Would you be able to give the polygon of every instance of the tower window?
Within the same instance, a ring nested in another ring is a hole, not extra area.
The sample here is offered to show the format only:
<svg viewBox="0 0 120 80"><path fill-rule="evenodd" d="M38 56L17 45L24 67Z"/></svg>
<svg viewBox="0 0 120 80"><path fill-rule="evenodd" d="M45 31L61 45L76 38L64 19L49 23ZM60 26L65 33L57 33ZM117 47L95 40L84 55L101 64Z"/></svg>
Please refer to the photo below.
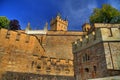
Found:
<svg viewBox="0 0 120 80"><path fill-rule="evenodd" d="M93 66L94 70L95 74L97 70L96 66Z"/></svg>
<svg viewBox="0 0 120 80"><path fill-rule="evenodd" d="M83 55L83 62L89 61L90 60L90 56L88 54L84 54L86 55Z"/></svg>
<svg viewBox="0 0 120 80"><path fill-rule="evenodd" d="M85 68L85 72L89 72L89 69L87 68Z"/></svg>

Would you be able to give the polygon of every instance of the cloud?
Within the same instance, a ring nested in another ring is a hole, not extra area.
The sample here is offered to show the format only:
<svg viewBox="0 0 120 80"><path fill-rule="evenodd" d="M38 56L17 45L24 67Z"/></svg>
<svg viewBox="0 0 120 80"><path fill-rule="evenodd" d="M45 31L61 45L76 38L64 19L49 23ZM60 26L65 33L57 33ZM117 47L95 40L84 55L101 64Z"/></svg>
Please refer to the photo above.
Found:
<svg viewBox="0 0 120 80"><path fill-rule="evenodd" d="M91 1L85 0L69 0L69 2L66 1L64 4L63 9L62 8L64 15L67 15L68 16L69 24L69 29L79 30L78 29L80 30L81 29L81 25L86 22L89 22L89 17L92 12L93 8L96 8L98 6L96 0Z"/></svg>

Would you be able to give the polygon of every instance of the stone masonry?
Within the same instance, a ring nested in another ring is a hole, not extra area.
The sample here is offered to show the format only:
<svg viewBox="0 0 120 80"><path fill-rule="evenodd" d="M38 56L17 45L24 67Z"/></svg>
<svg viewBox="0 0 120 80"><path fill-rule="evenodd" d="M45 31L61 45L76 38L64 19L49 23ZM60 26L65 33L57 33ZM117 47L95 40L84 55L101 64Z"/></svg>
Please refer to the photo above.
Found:
<svg viewBox="0 0 120 80"><path fill-rule="evenodd" d="M89 30L92 32L88 32L88 34L77 40L73 43L73 47L74 61L74 66L75 76L76 80L84 80L89 79L100 78L110 76L120 75L120 24L101 24L95 23L92 29L93 30Z"/></svg>
<svg viewBox="0 0 120 80"><path fill-rule="evenodd" d="M87 32L71 31L67 31L68 21L66 20L62 20L62 18L58 16L53 20L51 22L51 30L47 30L47 23L46 25L44 29L45 30L30 30L30 22L28 25L26 29L27 30L21 30L13 31L4 29L0 29L0 72L1 79L2 79L9 80L7 79L13 80L15 79L20 80L24 80L22 79L29 80L35 80L40 78L40 80L74 80L74 71L73 62L72 45L71 43L75 40L81 38L81 36L85 35L86 33ZM30 76L34 77L35 78L30 78ZM9 76L12 75L11 77Z"/></svg>

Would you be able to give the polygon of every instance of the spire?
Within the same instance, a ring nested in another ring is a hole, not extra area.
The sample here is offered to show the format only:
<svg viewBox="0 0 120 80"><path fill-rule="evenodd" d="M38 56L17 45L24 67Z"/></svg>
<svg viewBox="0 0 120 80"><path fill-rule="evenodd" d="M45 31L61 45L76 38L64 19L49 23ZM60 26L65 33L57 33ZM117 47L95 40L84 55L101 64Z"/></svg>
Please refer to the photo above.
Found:
<svg viewBox="0 0 120 80"><path fill-rule="evenodd" d="M61 14L59 13L57 13L57 17L61 18Z"/></svg>
<svg viewBox="0 0 120 80"><path fill-rule="evenodd" d="M30 23L29 21L27 26L26 29L27 30L31 30Z"/></svg>
<svg viewBox="0 0 120 80"><path fill-rule="evenodd" d="M47 31L48 29L48 22L46 22L44 27L44 31Z"/></svg>

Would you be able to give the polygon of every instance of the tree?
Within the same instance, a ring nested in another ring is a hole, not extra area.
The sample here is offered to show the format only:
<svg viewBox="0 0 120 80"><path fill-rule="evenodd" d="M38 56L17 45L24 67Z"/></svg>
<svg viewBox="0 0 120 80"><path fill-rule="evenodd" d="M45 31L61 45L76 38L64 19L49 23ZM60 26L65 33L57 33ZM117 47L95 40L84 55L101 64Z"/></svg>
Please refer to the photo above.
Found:
<svg viewBox="0 0 120 80"><path fill-rule="evenodd" d="M4 28L8 29L9 27L9 22L11 22L7 19L8 18L4 16L0 16L0 28Z"/></svg>
<svg viewBox="0 0 120 80"><path fill-rule="evenodd" d="M117 9L113 8L112 6L108 4L104 4L101 9L97 8L94 9L93 13L90 17L90 21L92 24L95 23L120 23L120 13ZM119 19L116 20L116 18L119 18Z"/></svg>
<svg viewBox="0 0 120 80"><path fill-rule="evenodd" d="M11 20L9 24L9 29L12 30L21 30L19 23L19 21L15 19L13 20Z"/></svg>

